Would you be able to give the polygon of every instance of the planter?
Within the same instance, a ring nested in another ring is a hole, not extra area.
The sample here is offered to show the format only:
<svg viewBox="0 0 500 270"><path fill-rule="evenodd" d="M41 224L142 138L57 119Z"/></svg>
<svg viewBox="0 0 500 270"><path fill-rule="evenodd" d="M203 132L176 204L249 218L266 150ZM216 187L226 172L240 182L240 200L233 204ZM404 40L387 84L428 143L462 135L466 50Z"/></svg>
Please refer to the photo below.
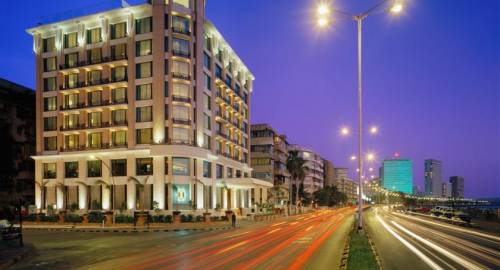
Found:
<svg viewBox="0 0 500 270"><path fill-rule="evenodd" d="M105 225L107 226L111 226L113 223L113 212L111 211L109 211L105 213Z"/></svg>
<svg viewBox="0 0 500 270"><path fill-rule="evenodd" d="M66 211L59 211L58 216L58 223L60 224L64 224L65 220Z"/></svg>
<svg viewBox="0 0 500 270"><path fill-rule="evenodd" d="M211 213L203 213L204 221L206 224L212 223L211 222Z"/></svg>
<svg viewBox="0 0 500 270"><path fill-rule="evenodd" d="M38 213L37 215L36 213L35 221L36 223L40 223L42 219L43 214L42 213Z"/></svg>
<svg viewBox="0 0 500 270"><path fill-rule="evenodd" d="M148 212L137 212L135 213L136 221L136 226L142 226L146 225L146 224L148 220Z"/></svg>
<svg viewBox="0 0 500 270"><path fill-rule="evenodd" d="M83 214L83 219L82 223L84 224L88 224L89 223L88 214Z"/></svg>
<svg viewBox="0 0 500 270"><path fill-rule="evenodd" d="M179 211L173 211L173 223L176 224L180 224L181 222L181 212Z"/></svg>
<svg viewBox="0 0 500 270"><path fill-rule="evenodd" d="M228 221L231 221L232 215L234 215L233 211L227 210L226 212L225 210L226 217Z"/></svg>

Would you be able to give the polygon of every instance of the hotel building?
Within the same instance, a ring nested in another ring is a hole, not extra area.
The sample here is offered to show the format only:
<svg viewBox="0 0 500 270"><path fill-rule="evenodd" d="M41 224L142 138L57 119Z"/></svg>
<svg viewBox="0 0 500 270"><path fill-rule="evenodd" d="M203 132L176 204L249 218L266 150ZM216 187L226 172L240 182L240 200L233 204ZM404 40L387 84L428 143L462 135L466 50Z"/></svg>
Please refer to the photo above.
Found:
<svg viewBox="0 0 500 270"><path fill-rule="evenodd" d="M158 208L162 210L211 209L215 208L248 210L257 201L267 200L265 191L272 183L251 178L249 111L254 77L217 30L205 17L205 0L155 0L139 5L122 7L66 20L43 24L27 30L33 36L36 67L36 132L35 179L36 207L44 211L50 205L60 210L76 204L80 210L97 209L110 210L115 209L144 210Z"/></svg>
<svg viewBox="0 0 500 270"><path fill-rule="evenodd" d="M266 181L270 183L274 184L274 188L269 190L269 198L277 204L282 204L289 200L289 195L290 175L286 167L286 163L288 158L288 143L286 140L286 136L279 134L268 124L253 124L251 127L251 165L253 169L253 177Z"/></svg>
<svg viewBox="0 0 500 270"><path fill-rule="evenodd" d="M408 159L401 159L395 158L393 159L385 159L383 162L383 171L382 179L381 183L382 187L390 191L397 192L402 192L408 194L413 194L413 170L412 161Z"/></svg>

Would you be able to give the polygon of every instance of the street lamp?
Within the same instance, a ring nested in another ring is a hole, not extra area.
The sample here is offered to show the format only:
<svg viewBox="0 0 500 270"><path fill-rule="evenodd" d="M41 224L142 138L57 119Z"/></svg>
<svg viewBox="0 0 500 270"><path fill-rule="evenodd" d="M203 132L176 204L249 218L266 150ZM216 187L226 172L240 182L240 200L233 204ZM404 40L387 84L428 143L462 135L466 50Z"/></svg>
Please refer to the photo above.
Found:
<svg viewBox="0 0 500 270"><path fill-rule="evenodd" d="M331 7L324 2L318 6L316 13L318 27L323 28L327 27L331 17L331 13L335 12L335 13L354 20L357 25L357 43L358 47L357 49L358 77L357 75L358 83L358 169L359 167L358 178L360 190L358 197L358 230L363 228L362 210L363 206L362 195L362 182L361 178L362 172L362 115L362 24L364 19L374 12L377 11L390 2L393 3L389 9L392 14L397 14L401 13L403 9L402 0L384 0L362 13L354 14L330 8ZM342 132L343 135L348 135Z"/></svg>

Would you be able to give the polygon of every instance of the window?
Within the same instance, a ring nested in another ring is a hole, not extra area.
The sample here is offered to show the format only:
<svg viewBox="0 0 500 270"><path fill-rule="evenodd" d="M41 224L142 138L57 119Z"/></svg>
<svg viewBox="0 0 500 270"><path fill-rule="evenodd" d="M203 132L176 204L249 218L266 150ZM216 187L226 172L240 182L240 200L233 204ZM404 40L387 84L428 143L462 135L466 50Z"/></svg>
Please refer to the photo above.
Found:
<svg viewBox="0 0 500 270"><path fill-rule="evenodd" d="M152 40L148 39L150 40L146 40L138 41L136 43L136 56L142 56L151 55L152 53Z"/></svg>
<svg viewBox="0 0 500 270"><path fill-rule="evenodd" d="M216 65L215 68L215 74L217 78L222 79L222 68L218 65Z"/></svg>
<svg viewBox="0 0 500 270"><path fill-rule="evenodd" d="M167 52L168 52L169 45L168 41L169 43L169 41L168 37L165 37L164 42L164 51Z"/></svg>
<svg viewBox="0 0 500 270"><path fill-rule="evenodd" d="M111 81L114 82L118 82L127 80L127 67L125 66L119 66L111 69Z"/></svg>
<svg viewBox="0 0 500 270"><path fill-rule="evenodd" d="M189 3L190 0L174 0L173 2L174 4L178 4L183 6L187 8L190 8Z"/></svg>
<svg viewBox="0 0 500 270"><path fill-rule="evenodd" d="M44 131L53 131L57 130L57 117L55 116L53 117L48 117L44 118Z"/></svg>
<svg viewBox="0 0 500 270"><path fill-rule="evenodd" d="M44 150L47 151L56 151L57 149L57 136L52 136L54 137L44 137Z"/></svg>
<svg viewBox="0 0 500 270"><path fill-rule="evenodd" d="M57 70L57 63L55 55L54 57L44 58L43 61L43 68L44 72L48 72Z"/></svg>
<svg viewBox="0 0 500 270"><path fill-rule="evenodd" d="M65 54L65 59L64 57L65 63L64 61L65 67L66 68L70 68L75 67L78 65L78 61L79 55L78 57L78 52L73 53Z"/></svg>
<svg viewBox="0 0 500 270"><path fill-rule="evenodd" d="M55 179L57 174L56 173L56 163L44 163L43 166L43 178L46 179Z"/></svg>
<svg viewBox="0 0 500 270"><path fill-rule="evenodd" d="M126 146L127 144L127 132L126 130L123 130L119 131L113 131L112 134L112 146Z"/></svg>
<svg viewBox="0 0 500 270"><path fill-rule="evenodd" d="M190 55L190 50L189 41L181 39L176 38L172 38L172 44L173 54L178 56L189 57Z"/></svg>
<svg viewBox="0 0 500 270"><path fill-rule="evenodd" d="M57 97L48 97L44 98L44 111L53 111L57 110Z"/></svg>
<svg viewBox="0 0 500 270"><path fill-rule="evenodd" d="M102 173L101 174L102 161L100 160L91 160L87 161L87 177L101 177Z"/></svg>
<svg viewBox="0 0 500 270"><path fill-rule="evenodd" d="M210 56L206 53L204 53L203 64L204 62L204 67L208 69L209 70L210 70L211 62Z"/></svg>
<svg viewBox="0 0 500 270"><path fill-rule="evenodd" d="M164 86L164 93L165 97L168 97L169 95L169 85L167 81L165 81Z"/></svg>
<svg viewBox="0 0 500 270"><path fill-rule="evenodd" d="M111 160L111 172L112 176L126 176L127 174L127 160L125 159L118 159L114 160Z"/></svg>
<svg viewBox="0 0 500 270"><path fill-rule="evenodd" d="M203 108L206 110L210 111L211 109L211 97L206 94L203 94Z"/></svg>
<svg viewBox="0 0 500 270"><path fill-rule="evenodd" d="M185 106L181 106L175 105L173 107L173 118L178 119L184 120L188 120L190 119L189 114L189 107Z"/></svg>
<svg viewBox="0 0 500 270"><path fill-rule="evenodd" d="M89 112L88 115L88 126L91 127L101 127L102 112Z"/></svg>
<svg viewBox="0 0 500 270"><path fill-rule="evenodd" d="M87 60L89 63L90 64L100 63L102 59L102 49L100 48L95 48L93 49L87 50Z"/></svg>
<svg viewBox="0 0 500 270"><path fill-rule="evenodd" d="M136 100L147 100L152 99L152 84L144 84L142 85L137 85L136 88Z"/></svg>
<svg viewBox="0 0 500 270"><path fill-rule="evenodd" d="M152 142L152 128L147 128L149 129L137 129L136 132L136 144L151 144Z"/></svg>
<svg viewBox="0 0 500 270"><path fill-rule="evenodd" d="M252 166L257 165L270 165L271 163L270 159L268 158L252 158L251 160L251 164Z"/></svg>
<svg viewBox="0 0 500 270"><path fill-rule="evenodd" d="M233 168L227 167L227 178L233 178Z"/></svg>
<svg viewBox="0 0 500 270"><path fill-rule="evenodd" d="M111 113L111 120L112 124L126 124L127 122L127 109L118 109L116 110L112 110Z"/></svg>
<svg viewBox="0 0 500 270"><path fill-rule="evenodd" d="M127 54L127 47L126 43L122 43L124 44L119 44L112 46L111 47L111 56L113 60L125 59Z"/></svg>
<svg viewBox="0 0 500 270"><path fill-rule="evenodd" d="M78 127L79 121L79 114L69 114L64 116L64 127L67 129L74 129Z"/></svg>
<svg viewBox="0 0 500 270"><path fill-rule="evenodd" d="M212 163L207 161L203 161L203 177L207 178L211 178L212 173L211 172L212 170L211 169Z"/></svg>
<svg viewBox="0 0 500 270"><path fill-rule="evenodd" d="M64 48L71 48L79 46L77 37L78 36L77 32L72 32L74 33L69 33L64 35Z"/></svg>
<svg viewBox="0 0 500 270"><path fill-rule="evenodd" d="M127 88L116 88L111 90L111 98L113 103L122 103L127 101Z"/></svg>
<svg viewBox="0 0 500 270"><path fill-rule="evenodd" d="M43 83L43 87L44 91L52 91L56 90L56 77L47 77L49 78L44 78Z"/></svg>
<svg viewBox="0 0 500 270"><path fill-rule="evenodd" d="M180 127L173 127L172 132L172 141L175 143L189 143L189 129L184 128Z"/></svg>
<svg viewBox="0 0 500 270"><path fill-rule="evenodd" d="M74 73L72 74L68 74L64 76L65 88L70 89L70 88L74 88L78 87L78 73Z"/></svg>
<svg viewBox="0 0 500 270"><path fill-rule="evenodd" d="M203 142L202 147L206 149L211 149L211 137L209 135L205 134L203 136Z"/></svg>
<svg viewBox="0 0 500 270"><path fill-rule="evenodd" d="M70 94L68 95L64 95L64 108L68 109L77 108L77 106L79 102L79 95L77 94Z"/></svg>
<svg viewBox="0 0 500 270"><path fill-rule="evenodd" d="M207 50L211 51L212 46L211 45L211 40L212 42L211 38L207 37L209 36L204 36L204 45Z"/></svg>
<svg viewBox="0 0 500 270"><path fill-rule="evenodd" d="M56 50L55 43L55 37L51 37L43 39L43 52L52 52Z"/></svg>
<svg viewBox="0 0 500 270"><path fill-rule="evenodd" d="M87 72L87 83L90 85L96 85L101 83L102 75L102 71L100 70L92 70Z"/></svg>
<svg viewBox="0 0 500 270"><path fill-rule="evenodd" d="M236 178L241 178L242 175L241 170L236 170Z"/></svg>
<svg viewBox="0 0 500 270"><path fill-rule="evenodd" d="M65 178L78 178L78 162L74 161L72 162L65 162Z"/></svg>
<svg viewBox="0 0 500 270"><path fill-rule="evenodd" d="M205 130L206 129L211 130L211 117L205 113L204 116L204 122L203 122Z"/></svg>
<svg viewBox="0 0 500 270"><path fill-rule="evenodd" d="M190 162L189 158L173 157L172 159L173 175L188 176L189 176L190 172L189 168Z"/></svg>
<svg viewBox="0 0 500 270"><path fill-rule="evenodd" d="M228 75L226 75L225 83L229 86L233 85L232 84L232 78Z"/></svg>
<svg viewBox="0 0 500 270"><path fill-rule="evenodd" d="M136 34L140 34L147 33L152 31L152 17L147 17L145 18L137 19L136 22L135 26Z"/></svg>
<svg viewBox="0 0 500 270"><path fill-rule="evenodd" d="M164 159L165 175L168 175L169 168L168 168L169 166L168 159L166 156Z"/></svg>
<svg viewBox="0 0 500 270"><path fill-rule="evenodd" d="M207 90L211 90L211 77L205 73L204 74L204 86Z"/></svg>
<svg viewBox="0 0 500 270"><path fill-rule="evenodd" d="M87 44L91 44L100 42L102 41L101 34L101 28L93 28L95 29L91 29L87 30Z"/></svg>
<svg viewBox="0 0 500 270"><path fill-rule="evenodd" d="M173 95L176 96L181 97L185 97L189 98L190 96L190 91L189 85L180 83L173 83Z"/></svg>
<svg viewBox="0 0 500 270"><path fill-rule="evenodd" d="M172 28L174 32L188 34L190 33L190 23L188 18L183 17L174 15L173 17L172 15Z"/></svg>
<svg viewBox="0 0 500 270"><path fill-rule="evenodd" d="M126 32L127 26L126 22L120 22L122 23L112 24L110 28L111 35L111 39L117 39L122 38L126 36Z"/></svg>
<svg viewBox="0 0 500 270"><path fill-rule="evenodd" d="M151 77L152 75L152 62L144 62L146 63L142 63L136 64L136 79Z"/></svg>
<svg viewBox="0 0 500 270"><path fill-rule="evenodd" d="M174 77L189 80L190 78L190 72L189 63L185 62L179 61L174 60L172 63L172 74Z"/></svg>
<svg viewBox="0 0 500 270"><path fill-rule="evenodd" d="M137 158L136 161L136 175L152 175L153 171L153 159L151 158Z"/></svg>
<svg viewBox="0 0 500 270"><path fill-rule="evenodd" d="M219 164L216 164L216 178L219 179L223 178L223 166Z"/></svg>
<svg viewBox="0 0 500 270"><path fill-rule="evenodd" d="M96 133L89 133L88 136L88 147L92 149L97 149L101 147L102 137L102 133L100 132Z"/></svg>
<svg viewBox="0 0 500 270"><path fill-rule="evenodd" d="M88 93L88 98L87 102L89 106L96 106L101 105L102 97L102 91L93 91Z"/></svg>
<svg viewBox="0 0 500 270"><path fill-rule="evenodd" d="M78 149L79 143L79 135L77 134L72 134L70 135L65 135L64 140L64 145L65 149L69 150L73 150Z"/></svg>
<svg viewBox="0 0 500 270"><path fill-rule="evenodd" d="M136 108L136 122L148 122L152 121L152 106L146 106L144 107L140 107Z"/></svg>

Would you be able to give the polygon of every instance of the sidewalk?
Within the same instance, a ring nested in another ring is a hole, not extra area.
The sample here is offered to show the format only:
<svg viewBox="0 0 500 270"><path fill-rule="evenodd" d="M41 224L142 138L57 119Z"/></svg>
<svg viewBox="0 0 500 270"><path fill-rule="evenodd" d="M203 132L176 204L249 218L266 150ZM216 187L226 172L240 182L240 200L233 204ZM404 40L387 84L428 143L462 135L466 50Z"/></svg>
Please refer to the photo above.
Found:
<svg viewBox="0 0 500 270"><path fill-rule="evenodd" d="M27 257L30 253L32 249L32 245L25 245L22 249L19 245L19 240L7 240L9 241L0 240L0 270L8 269L11 266Z"/></svg>

